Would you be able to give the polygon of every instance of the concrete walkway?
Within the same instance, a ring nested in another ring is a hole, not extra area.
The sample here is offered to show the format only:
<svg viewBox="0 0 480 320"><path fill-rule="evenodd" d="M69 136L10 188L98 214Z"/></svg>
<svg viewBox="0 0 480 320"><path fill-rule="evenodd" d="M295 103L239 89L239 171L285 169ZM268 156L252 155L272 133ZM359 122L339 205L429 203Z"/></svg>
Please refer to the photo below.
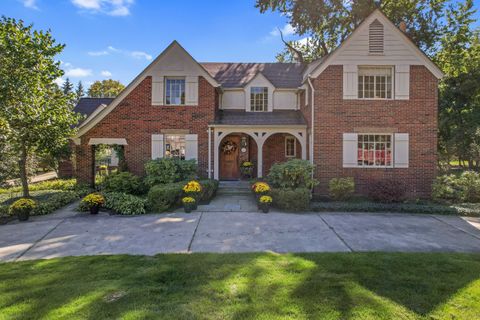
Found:
<svg viewBox="0 0 480 320"><path fill-rule="evenodd" d="M182 253L193 252L250 252L271 250L277 252L338 252L361 251L417 251L440 252L480 252L480 219L449 216L394 214L377 214L315 213L293 214L277 212L266 214L256 212L218 211L199 211L189 214L179 212L167 214L153 214L133 217L113 216L101 212L98 216L75 212L73 204L49 216L35 217L26 223L14 222L0 227L0 261L10 261L80 255L119 254L130 254L151 255L170 252Z"/></svg>

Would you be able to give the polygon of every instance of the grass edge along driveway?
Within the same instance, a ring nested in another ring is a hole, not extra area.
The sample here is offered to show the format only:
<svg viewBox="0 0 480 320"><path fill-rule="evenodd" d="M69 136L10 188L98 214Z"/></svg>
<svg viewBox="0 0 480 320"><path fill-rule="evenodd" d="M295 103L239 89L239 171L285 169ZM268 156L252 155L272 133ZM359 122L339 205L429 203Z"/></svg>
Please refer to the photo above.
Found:
<svg viewBox="0 0 480 320"><path fill-rule="evenodd" d="M125 255L72 257L0 264L0 319L246 319L480 319L480 255L470 254L423 253L323 253L300 254L257 253L253 254L192 254L188 255L166 254L151 257Z"/></svg>

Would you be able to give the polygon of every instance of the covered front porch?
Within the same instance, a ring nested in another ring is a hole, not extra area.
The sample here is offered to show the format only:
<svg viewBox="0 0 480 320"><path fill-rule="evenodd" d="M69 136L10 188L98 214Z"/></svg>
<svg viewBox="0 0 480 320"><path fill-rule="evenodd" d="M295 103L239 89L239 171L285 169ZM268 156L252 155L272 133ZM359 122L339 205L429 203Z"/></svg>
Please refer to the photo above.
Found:
<svg viewBox="0 0 480 320"><path fill-rule="evenodd" d="M305 125L274 125L270 126L260 125L256 126L228 125L213 125L209 127L209 160L208 167L209 177L220 180L238 180L242 177L240 168L242 164L247 161L254 164L254 172L253 177L260 178L268 174L269 169L274 163L286 161L293 158L307 159L307 130Z"/></svg>

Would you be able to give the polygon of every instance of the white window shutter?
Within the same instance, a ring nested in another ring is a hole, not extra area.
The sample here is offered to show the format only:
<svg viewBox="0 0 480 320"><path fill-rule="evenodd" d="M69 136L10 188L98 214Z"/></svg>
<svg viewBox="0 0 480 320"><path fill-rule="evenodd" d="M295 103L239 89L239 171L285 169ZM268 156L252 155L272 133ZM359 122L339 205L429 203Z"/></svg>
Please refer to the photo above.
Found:
<svg viewBox="0 0 480 320"><path fill-rule="evenodd" d="M164 82L163 77L158 77L154 76L153 78L152 76L152 105L164 105Z"/></svg>
<svg viewBox="0 0 480 320"><path fill-rule="evenodd" d="M355 133L344 133L343 136L343 167L357 167L358 165L358 135Z"/></svg>
<svg viewBox="0 0 480 320"><path fill-rule="evenodd" d="M196 134L188 134L186 135L185 136L185 159L188 160L193 159L197 160L198 158L198 135Z"/></svg>
<svg viewBox="0 0 480 320"><path fill-rule="evenodd" d="M151 138L151 152L152 158L153 160L164 157L164 139L163 134L153 134Z"/></svg>
<svg viewBox="0 0 480 320"><path fill-rule="evenodd" d="M395 99L400 100L408 100L409 98L409 94L410 66L408 65L396 65L395 68Z"/></svg>
<svg viewBox="0 0 480 320"><path fill-rule="evenodd" d="M198 105L198 77L186 77L186 99L185 104L188 105Z"/></svg>
<svg viewBox="0 0 480 320"><path fill-rule="evenodd" d="M399 168L408 168L409 164L409 133L396 133L394 136L394 167Z"/></svg>
<svg viewBox="0 0 480 320"><path fill-rule="evenodd" d="M343 99L357 99L358 97L358 69L356 65L343 65Z"/></svg>

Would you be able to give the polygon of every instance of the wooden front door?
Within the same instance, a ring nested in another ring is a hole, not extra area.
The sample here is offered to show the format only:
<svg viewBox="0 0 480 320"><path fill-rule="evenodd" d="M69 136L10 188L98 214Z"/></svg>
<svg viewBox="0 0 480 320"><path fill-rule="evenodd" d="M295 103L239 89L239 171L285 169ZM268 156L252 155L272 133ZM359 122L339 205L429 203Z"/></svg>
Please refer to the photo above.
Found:
<svg viewBox="0 0 480 320"><path fill-rule="evenodd" d="M220 145L220 179L225 180L235 180L240 178L239 162L240 136L227 136Z"/></svg>

